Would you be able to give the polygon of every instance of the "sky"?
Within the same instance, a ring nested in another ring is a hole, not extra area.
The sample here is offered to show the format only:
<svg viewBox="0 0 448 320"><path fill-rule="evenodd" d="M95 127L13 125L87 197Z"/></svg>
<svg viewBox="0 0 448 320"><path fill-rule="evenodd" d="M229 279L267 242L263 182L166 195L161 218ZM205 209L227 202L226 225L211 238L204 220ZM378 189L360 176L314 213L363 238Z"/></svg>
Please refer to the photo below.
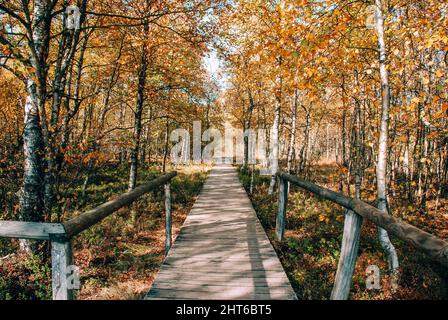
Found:
<svg viewBox="0 0 448 320"><path fill-rule="evenodd" d="M203 61L204 65L210 76L212 78L216 80L221 90L223 90L228 87L228 80L227 82L228 77L225 73L222 66L222 62L214 49L211 49L209 53L205 56L204 57Z"/></svg>

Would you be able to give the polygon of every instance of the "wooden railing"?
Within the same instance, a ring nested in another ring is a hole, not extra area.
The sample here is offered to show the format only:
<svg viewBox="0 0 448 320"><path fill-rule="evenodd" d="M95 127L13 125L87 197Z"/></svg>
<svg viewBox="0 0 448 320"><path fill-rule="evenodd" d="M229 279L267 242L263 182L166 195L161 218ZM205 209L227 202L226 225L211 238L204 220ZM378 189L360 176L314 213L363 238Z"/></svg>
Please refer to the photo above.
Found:
<svg viewBox="0 0 448 320"><path fill-rule="evenodd" d="M286 215L288 195L288 182L293 184L319 196L320 197L338 204L360 216L369 220L378 226L384 229L398 238L409 243L432 259L439 262L444 266L448 266L448 242L396 218L358 199L350 198L338 193L322 187L289 174L279 172L277 175L279 179L278 210L276 220L276 236L279 241L283 240L286 222ZM347 266L351 265L353 269L356 258L356 251L354 256L347 251L357 248L359 237L351 234L352 229L344 228L343 240L337 274L330 299L339 300L344 300L348 298L353 274L353 270L347 270Z"/></svg>
<svg viewBox="0 0 448 320"><path fill-rule="evenodd" d="M0 221L0 237L51 241L52 286L52 295L54 300L70 300L74 298L74 291L70 282L73 278L73 263L72 240L75 236L106 218L119 209L132 203L141 196L163 185L165 192L165 228L166 232L165 245L165 255L171 247L172 241L172 230L170 181L177 175L176 171L157 178L128 192L121 195L117 198L107 202L76 217L63 223L48 223L13 221Z"/></svg>

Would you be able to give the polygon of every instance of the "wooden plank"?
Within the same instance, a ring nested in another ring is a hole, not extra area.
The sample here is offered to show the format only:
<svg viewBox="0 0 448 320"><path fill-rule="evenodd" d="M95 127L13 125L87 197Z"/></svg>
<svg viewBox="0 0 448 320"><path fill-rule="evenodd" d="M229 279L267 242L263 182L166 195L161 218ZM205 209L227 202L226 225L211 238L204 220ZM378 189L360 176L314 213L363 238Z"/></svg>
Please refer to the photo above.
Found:
<svg viewBox="0 0 448 320"><path fill-rule="evenodd" d="M208 240L212 235L214 241L219 241L220 239L225 240L232 240L233 242L237 242L241 240L251 239L255 240L259 240L260 237L264 237L266 233L257 232L255 231L249 235L241 234L232 234L230 230L226 232L219 232L207 234L199 234L195 233L185 234L181 234L175 239L182 240L186 239L191 240L195 239L200 240L204 240L202 239Z"/></svg>
<svg viewBox="0 0 448 320"><path fill-rule="evenodd" d="M213 169L198 199L194 205L161 268L146 299L295 299L296 297L287 277L275 252L259 221L248 197L243 188L233 167L221 164Z"/></svg>
<svg viewBox="0 0 448 320"><path fill-rule="evenodd" d="M193 257L188 255L182 254L171 257L165 261L168 264L170 264L184 261L184 264L186 264L197 261L202 263L206 262L215 263L222 263L228 261L234 261L251 262L261 260L268 260L272 259L276 262L278 258L275 254L271 253L254 253L234 254L227 256L223 256L218 253L213 254L197 254Z"/></svg>
<svg viewBox="0 0 448 320"><path fill-rule="evenodd" d="M176 275L169 274L166 272L160 273L160 281L157 277L157 281L169 282L170 281L176 281L179 283L188 282L193 280L197 283L207 281L211 283L227 283L229 282L238 284L243 284L248 282L253 283L267 283L271 281L275 283L276 282L289 283L289 279L279 271L275 273L267 273L263 270L245 270L233 272L212 274L212 272L205 273L199 271L195 272L187 269L185 273L178 269L171 269L169 270L180 273Z"/></svg>
<svg viewBox="0 0 448 320"><path fill-rule="evenodd" d="M284 276L284 270L280 269L277 265L267 265L263 264L257 265L252 265L239 262L240 266L235 268L235 261L230 261L230 260L225 263L214 264L208 263L195 264L191 265L186 264L170 265L166 265L166 271L172 272L176 272L184 274L189 273L191 277L193 273L213 273L219 276L228 275L233 275L240 274L245 277L257 276L270 277L275 277Z"/></svg>
<svg viewBox="0 0 448 320"><path fill-rule="evenodd" d="M269 241L261 241L255 238L248 238L240 239L236 242L230 239L226 239L220 238L212 240L201 237L187 238L176 238L176 242L180 247L180 244L191 247L201 247L201 242L203 249L207 246L213 247L218 246L238 249L239 248L243 248L255 250L258 249L271 248L272 246Z"/></svg>
<svg viewBox="0 0 448 320"><path fill-rule="evenodd" d="M0 221L0 237L15 238L23 239L46 240L50 240L50 234L65 234L65 230L62 224L56 223L25 222L23 221Z"/></svg>
<svg viewBox="0 0 448 320"><path fill-rule="evenodd" d="M236 264L238 263L250 265L260 264L264 261L268 261L271 259L276 262L279 259L276 257L265 257L261 256L244 258L229 256L221 256L223 257L212 258L192 257L186 258L188 257L174 257L166 261L166 263L171 265L177 263L185 265L189 264L190 265L198 265L196 264L205 265L214 265L219 266L226 262Z"/></svg>
<svg viewBox="0 0 448 320"><path fill-rule="evenodd" d="M206 231L198 229L199 230L195 230L183 231L177 238L201 236L203 237L205 236L209 236L213 235L216 238L229 237L229 233L233 233L231 234L235 236L230 238L234 239L243 238L249 236L246 234L246 230L235 230L235 228L230 227L225 229L221 228L218 230L214 230L214 228L210 228L210 229ZM262 230L256 230L255 229L254 234L261 236L262 236L266 233Z"/></svg>
<svg viewBox="0 0 448 320"><path fill-rule="evenodd" d="M242 243L246 243L248 239L256 240L256 242L250 244L259 245L270 245L270 241L266 238L264 238L265 234L258 233L257 236L259 237L249 236L237 236L233 237L229 236L225 237L226 236L212 236L214 234L201 236L202 235L196 235L186 236L180 235L176 237L176 241L199 241L219 243L235 244Z"/></svg>
<svg viewBox="0 0 448 320"><path fill-rule="evenodd" d="M160 282L152 286L151 290L161 290L168 289L177 290L180 286L184 290L188 290L192 292L220 292L226 290L235 290L235 288L243 288L244 291L252 290L258 293L267 294L271 292L283 292L287 293L290 286L289 284L283 285L269 285L266 283L262 285L258 284L257 286L253 285L247 285L243 286L233 284L231 285L227 285L223 284L219 285L208 283L193 283L179 282L175 283L171 282L167 282L161 283Z"/></svg>
<svg viewBox="0 0 448 320"><path fill-rule="evenodd" d="M272 251L272 249L268 247L242 247L238 248L227 246L225 248L230 254L243 257L264 255L277 257L276 253ZM210 257L221 256L221 253L213 250L213 248L190 247L186 248L179 248L175 251L177 256L191 256L193 253L195 256ZM219 249L223 247L218 246Z"/></svg>
<svg viewBox="0 0 448 320"><path fill-rule="evenodd" d="M245 242L241 243L234 244L236 243L220 243L206 242L211 245L215 245L223 249L243 249L247 250L258 249L266 249L270 248L271 244L269 243L264 244L260 245L249 245ZM197 248L204 248L204 244L201 245L200 242L194 241L178 241L177 243L178 247L181 247L180 244L185 244L185 246L187 246L192 249Z"/></svg>
<svg viewBox="0 0 448 320"><path fill-rule="evenodd" d="M234 234L243 235L247 235L246 226L237 225L223 226L218 225L223 223L222 222L214 223L215 224L202 225L199 227L191 228L187 228L184 230L182 230L182 235L198 235L198 231L200 235L207 235L214 234L218 231L220 233L232 232ZM260 227L256 226L255 231L256 233L263 234L266 232ZM251 223L255 223L255 221L250 221ZM220 228L216 231L216 227Z"/></svg>
<svg viewBox="0 0 448 320"><path fill-rule="evenodd" d="M192 281L172 280L168 279L163 282L163 284L159 283L152 286L152 289L170 289L175 290L181 287L182 289L194 291L207 291L211 292L216 291L231 290L236 287L243 287L246 291L248 287L249 288L259 291L261 289L265 289L266 292L268 292L272 289L284 289L288 291L290 287L290 283L283 281L260 281L263 279L258 279L254 282L245 282L231 281L225 282L221 281L216 281L211 284L211 282L208 278L202 281ZM200 287L203 290L195 290Z"/></svg>
<svg viewBox="0 0 448 320"><path fill-rule="evenodd" d="M183 260L170 261L164 264L168 268L181 268L185 270L202 270L206 271L213 270L217 273L237 272L244 270L262 270L266 272L277 271L283 272L283 268L276 258L273 258L269 260L253 260L252 262L245 260L243 260L236 264L235 260L229 259L218 261L204 260L200 260L196 262L192 261L181 261Z"/></svg>
<svg viewBox="0 0 448 320"><path fill-rule="evenodd" d="M226 286L230 285L243 286L251 285L256 286L263 285L261 286L270 285L290 286L288 279L285 277L273 277L267 278L263 277L243 278L237 275L233 274L226 276L220 275L219 277L207 276L196 275L196 277L187 279L178 276L174 276L166 274L158 274L158 281L163 280L163 283L174 283L179 286L182 286L182 284L199 284L201 283L208 284L212 283L216 285L222 285Z"/></svg>
<svg viewBox="0 0 448 320"><path fill-rule="evenodd" d="M196 292L188 290L153 289L145 298L146 299L158 298L179 299L193 299L216 300L295 300L297 299L294 293L282 291L272 291L268 293L258 293L254 290L241 288L236 287L231 290L227 290L215 292Z"/></svg>
<svg viewBox="0 0 448 320"><path fill-rule="evenodd" d="M199 271L189 270L182 272L178 269L168 269L157 274L157 280L162 279L165 281L175 281L180 283L189 282L195 282L195 283L207 281L214 283L238 283L242 284L249 283L251 284L256 283L264 283L268 282L277 283L284 283L289 284L289 280L282 270L279 270L267 272L264 270L236 270L233 272L221 272L217 273L207 272L201 274ZM184 277L184 275L189 275L189 277Z"/></svg>
<svg viewBox="0 0 448 320"><path fill-rule="evenodd" d="M262 261L261 258L257 261L256 259L252 259L252 262L247 260L240 259L240 264L235 266L235 259L226 258L222 260L202 259L196 262L191 260L186 262L181 260L173 260L163 263L168 267L174 268L197 269L200 267L203 269L209 268L211 269L220 267L220 269L215 272L225 272L224 268L227 268L233 266L233 268L228 271L247 269L251 270L262 269L267 271L271 271L283 270L280 263L279 265L278 261L275 257ZM266 270L267 267L270 270Z"/></svg>

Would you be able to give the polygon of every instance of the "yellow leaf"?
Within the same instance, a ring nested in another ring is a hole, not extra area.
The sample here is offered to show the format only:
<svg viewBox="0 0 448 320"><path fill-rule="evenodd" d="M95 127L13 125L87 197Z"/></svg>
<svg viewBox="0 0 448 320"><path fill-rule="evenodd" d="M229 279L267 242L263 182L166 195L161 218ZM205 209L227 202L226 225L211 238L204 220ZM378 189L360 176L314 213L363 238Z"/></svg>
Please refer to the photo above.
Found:
<svg viewBox="0 0 448 320"><path fill-rule="evenodd" d="M420 98L418 97L413 97L415 98L411 99L411 103L416 104L418 104L420 102Z"/></svg>

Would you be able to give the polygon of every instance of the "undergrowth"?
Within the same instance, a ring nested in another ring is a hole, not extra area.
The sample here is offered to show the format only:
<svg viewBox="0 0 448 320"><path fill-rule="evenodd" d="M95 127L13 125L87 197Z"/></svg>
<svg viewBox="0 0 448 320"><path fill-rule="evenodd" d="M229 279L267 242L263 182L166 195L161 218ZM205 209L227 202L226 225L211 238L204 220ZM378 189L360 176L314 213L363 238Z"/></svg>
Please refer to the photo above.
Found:
<svg viewBox="0 0 448 320"><path fill-rule="evenodd" d="M75 263L80 269L81 290L77 294L77 299L141 299L150 287L154 277L162 263L164 255L164 195L162 187L155 191L144 195L129 207L124 207L99 223L83 232L74 239L73 244ZM19 240L0 239L0 281L0 300L33 299L31 300L51 299L51 268L49 256L49 246L47 242L40 242L41 253L33 255L19 253ZM115 197L127 190L128 167L104 166L96 169L92 174L84 194L82 190L83 178L62 180L66 177L61 177L61 187L58 193L58 203L61 220L65 221ZM172 182L173 235L177 234L185 218L201 189L207 175L207 167L199 167L180 169L177 176ZM138 184L149 181L162 174L154 167L142 167L139 171Z"/></svg>
<svg viewBox="0 0 448 320"><path fill-rule="evenodd" d="M335 278L340 252L345 211L340 206L319 198L294 186L291 186L288 199L286 231L284 242L277 241L274 233L277 208L277 194L268 195L270 176L260 176L258 171L255 171L254 182L254 191L250 198L260 220L276 250L294 289L299 299L329 299ZM386 300L391 299L447 299L448 272L437 263L432 262L409 245L391 236L391 238L397 249L401 265L400 270L401 276L398 290L394 293L390 285L390 278L387 272L387 262L377 238L377 228L371 223L364 220L357 262L352 284L350 299ZM433 233L442 238L446 237L444 228L433 228L433 219L421 219L417 211L409 212L410 204L395 199L391 205L394 215L403 219L403 212L406 212L406 220L418 221L417 226ZM314 181L330 189L337 189L336 177L331 176L332 167L315 168ZM377 265L381 272L381 290L366 290L366 268L370 265ZM240 170L240 179L249 194L251 180L250 172ZM369 199L368 195L364 194L365 199Z"/></svg>

